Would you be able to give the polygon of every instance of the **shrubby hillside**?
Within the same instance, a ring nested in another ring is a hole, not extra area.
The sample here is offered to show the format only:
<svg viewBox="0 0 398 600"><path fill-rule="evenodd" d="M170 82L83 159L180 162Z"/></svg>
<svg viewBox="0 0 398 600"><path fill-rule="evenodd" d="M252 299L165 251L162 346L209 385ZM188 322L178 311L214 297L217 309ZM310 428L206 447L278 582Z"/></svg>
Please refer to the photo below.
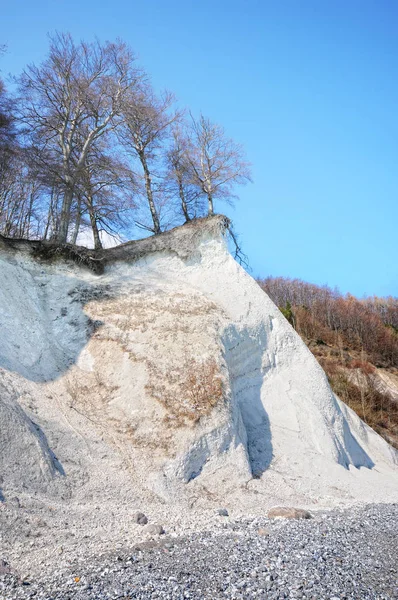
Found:
<svg viewBox="0 0 398 600"><path fill-rule="evenodd" d="M325 371L335 393L359 415L366 423L370 425L392 444L398 447L398 299L393 297L381 298L376 296L363 299L359 299L349 294L345 295L327 286L322 287L299 280L280 277L270 277L258 281L260 285L277 305L284 315L306 343Z"/></svg>

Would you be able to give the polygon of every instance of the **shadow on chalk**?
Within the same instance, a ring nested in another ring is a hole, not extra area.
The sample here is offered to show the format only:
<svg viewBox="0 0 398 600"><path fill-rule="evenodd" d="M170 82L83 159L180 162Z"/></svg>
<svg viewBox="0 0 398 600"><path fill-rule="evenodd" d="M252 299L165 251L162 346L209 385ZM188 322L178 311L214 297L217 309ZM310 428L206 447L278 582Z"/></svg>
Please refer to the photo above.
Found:
<svg viewBox="0 0 398 600"><path fill-rule="evenodd" d="M269 418L261 399L261 390L263 382L262 358L267 339L267 335L264 327L257 331L252 332L246 328L240 331L234 326L229 326L224 334L223 341L225 350L224 357L228 366L231 384L231 390L235 400L239 406L247 437L247 452L253 477L258 478L268 469L273 457L272 438Z"/></svg>

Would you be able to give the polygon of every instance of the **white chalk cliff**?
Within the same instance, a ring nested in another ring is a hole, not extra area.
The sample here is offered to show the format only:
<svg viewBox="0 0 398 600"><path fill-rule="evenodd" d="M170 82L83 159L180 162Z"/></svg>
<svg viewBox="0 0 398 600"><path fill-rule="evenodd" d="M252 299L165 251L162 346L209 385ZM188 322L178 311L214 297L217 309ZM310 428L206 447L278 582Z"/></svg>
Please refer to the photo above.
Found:
<svg viewBox="0 0 398 600"><path fill-rule="evenodd" d="M364 501L398 501L397 453L333 394L323 370L275 305L228 252L225 236L225 218L216 217L177 228L156 238L129 243L90 257L102 266L99 275L65 258L50 262L34 256L36 245L0 243L0 488L3 500L20 493L71 502L88 503L100 495L104 503L126 502L128 498L173 506L181 504L199 509L222 504L241 512L255 512L277 503L326 506ZM184 396L187 388L180 384L189 371L215 364L223 383L223 397L193 418L195 407Z"/></svg>

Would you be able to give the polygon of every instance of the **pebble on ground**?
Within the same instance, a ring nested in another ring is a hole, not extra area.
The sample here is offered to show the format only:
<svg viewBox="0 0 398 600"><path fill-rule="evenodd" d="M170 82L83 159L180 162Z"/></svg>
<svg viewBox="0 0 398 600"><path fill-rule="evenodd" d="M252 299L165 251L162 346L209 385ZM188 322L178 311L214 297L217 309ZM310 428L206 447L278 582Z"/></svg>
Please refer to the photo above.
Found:
<svg viewBox="0 0 398 600"><path fill-rule="evenodd" d="M373 505L313 514L313 519L273 519L263 518L223 520L217 529L179 538L161 536L151 544L133 548L109 557L86 558L85 562L72 562L68 571L56 571L39 579L21 581L15 571L17 565L6 565L4 559L0 564L0 600L34 599L41 600L178 599L271 599L384 600L398 598L397 578L398 536L398 504L388 505Z"/></svg>

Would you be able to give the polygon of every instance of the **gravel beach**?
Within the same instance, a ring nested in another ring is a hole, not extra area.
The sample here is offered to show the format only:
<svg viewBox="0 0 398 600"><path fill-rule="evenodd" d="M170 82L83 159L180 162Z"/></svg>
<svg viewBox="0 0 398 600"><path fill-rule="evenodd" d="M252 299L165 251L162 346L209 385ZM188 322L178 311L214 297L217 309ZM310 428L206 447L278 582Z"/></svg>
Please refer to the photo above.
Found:
<svg viewBox="0 0 398 600"><path fill-rule="evenodd" d="M30 598L50 600L87 600L148 598L181 599L219 598L252 599L306 598L336 600L340 598L367 599L385 599L398 598L398 504L371 505L327 512L314 512L311 520L270 519L266 518L236 519L220 516L218 525L211 530L176 538L167 535L167 523L163 523L166 533L152 540L114 554L87 557L84 562L75 560L71 556L68 568L48 573L43 564L43 576L24 580L18 572L18 564L8 564L0 559L0 600L26 599Z"/></svg>

